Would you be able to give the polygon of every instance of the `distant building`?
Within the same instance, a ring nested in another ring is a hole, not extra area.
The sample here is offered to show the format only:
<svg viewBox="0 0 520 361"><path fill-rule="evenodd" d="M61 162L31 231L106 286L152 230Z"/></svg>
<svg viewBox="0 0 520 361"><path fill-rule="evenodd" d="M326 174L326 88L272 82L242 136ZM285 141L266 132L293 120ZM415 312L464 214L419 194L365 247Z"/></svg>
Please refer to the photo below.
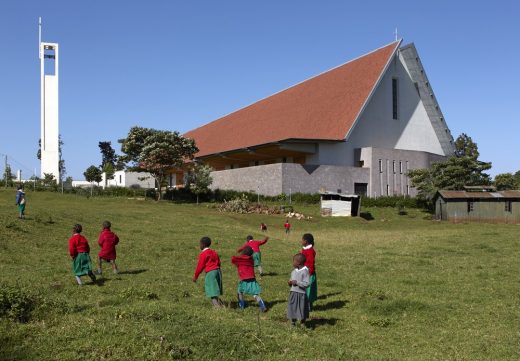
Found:
<svg viewBox="0 0 520 361"><path fill-rule="evenodd" d="M122 170L115 172L113 178L106 180L106 173L102 173L102 180L100 183L101 186L114 187L139 188L146 189L155 188L155 179L150 173L146 172L133 172Z"/></svg>
<svg viewBox="0 0 520 361"><path fill-rule="evenodd" d="M199 149L196 159L214 168L212 188L253 191L266 195L288 194L297 192L316 193L322 190L346 194L358 194L374 196L416 195L416 190L411 187L407 172L412 169L429 168L432 162L440 161L453 154L454 148L452 137L414 45L401 46L401 40L392 43L259 101L189 132L184 135L195 140Z"/></svg>
<svg viewBox="0 0 520 361"><path fill-rule="evenodd" d="M437 193L435 200L435 213L436 219L454 222L480 222L503 223L520 223L520 190L500 191L454 191L442 190Z"/></svg>

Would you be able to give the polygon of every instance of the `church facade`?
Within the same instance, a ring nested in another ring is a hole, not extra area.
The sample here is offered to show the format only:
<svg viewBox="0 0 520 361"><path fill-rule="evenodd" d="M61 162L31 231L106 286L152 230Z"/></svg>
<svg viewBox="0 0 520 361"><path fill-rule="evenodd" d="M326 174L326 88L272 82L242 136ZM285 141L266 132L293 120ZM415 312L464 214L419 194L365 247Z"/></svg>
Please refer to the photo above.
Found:
<svg viewBox="0 0 520 361"><path fill-rule="evenodd" d="M415 195L416 191L411 186L407 173L410 169L427 168L434 162L443 160L454 152L453 139L436 99L414 44L402 46L401 41L396 41L234 112L189 132L184 135L195 140L199 150L195 159L213 167L213 188L252 191L267 195L328 191L371 196Z"/></svg>

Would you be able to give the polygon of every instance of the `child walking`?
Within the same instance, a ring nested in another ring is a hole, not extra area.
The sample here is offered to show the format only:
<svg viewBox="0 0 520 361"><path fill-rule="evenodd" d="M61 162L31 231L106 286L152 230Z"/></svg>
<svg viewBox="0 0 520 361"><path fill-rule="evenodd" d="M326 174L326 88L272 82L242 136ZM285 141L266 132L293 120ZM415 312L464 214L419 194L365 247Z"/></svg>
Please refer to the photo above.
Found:
<svg viewBox="0 0 520 361"><path fill-rule="evenodd" d="M207 297L210 298L214 307L224 307L219 297L223 294L222 281L222 276L220 266L221 266L219 257L216 251L209 248L211 245L211 239L208 237L202 237L199 242L201 253L200 251L198 262L192 281L196 282L203 269L205 272L205 292Z"/></svg>
<svg viewBox="0 0 520 361"><path fill-rule="evenodd" d="M89 253L90 249L87 239L81 235L82 230L82 226L79 224L75 224L73 228L73 234L69 241L69 253L72 259L72 268L78 285L83 284L80 277L84 275L88 275L95 284L96 278L92 271L91 260Z"/></svg>
<svg viewBox="0 0 520 361"><path fill-rule="evenodd" d="M284 226L286 237L287 238L290 232L291 228L291 224L290 224L288 219L287 218L284 224Z"/></svg>
<svg viewBox="0 0 520 361"><path fill-rule="evenodd" d="M261 277L263 274L263 269L261 263L261 257L260 246L266 243L269 239L269 237L266 237L262 240L254 240L252 236L249 234L246 238L246 243L236 251L239 253L242 251L247 247L248 247L252 248L253 252L252 254L252 258L254 262L254 268L255 266L258 270Z"/></svg>
<svg viewBox="0 0 520 361"><path fill-rule="evenodd" d="M247 306L243 295L247 294L252 295L257 302L262 312L266 312L267 308L264 302L260 296L261 288L256 280L254 270L254 262L252 256L254 254L251 246L243 246L239 256L232 256L231 261L237 268L238 274L240 279L237 290L238 302L240 309L243 309Z"/></svg>
<svg viewBox="0 0 520 361"><path fill-rule="evenodd" d="M101 248L100 252L98 254L98 266L97 273L102 275L102 263L103 261L111 263L112 267L113 273L117 274L118 272L116 262L116 246L119 242L119 238L115 233L111 231L111 222L105 220L102 225L103 229L98 238L98 243Z"/></svg>
<svg viewBox="0 0 520 361"><path fill-rule="evenodd" d="M262 232L264 233L267 232L267 226L266 224L262 222L260 226L261 233Z"/></svg>
<svg viewBox="0 0 520 361"><path fill-rule="evenodd" d="M22 186L18 186L16 196L16 205L18 206L19 214L18 218L21 219L25 219L25 214L26 200L25 193L23 190Z"/></svg>
<svg viewBox="0 0 520 361"><path fill-rule="evenodd" d="M303 325L309 316L309 301L306 292L310 282L310 277L308 268L305 265L306 257L300 253L293 256L293 264L294 268L291 273L291 277L288 283L290 290L287 313L288 320L291 320L293 326L296 325L296 321L299 320Z"/></svg>
<svg viewBox="0 0 520 361"><path fill-rule="evenodd" d="M302 248L301 252L305 257L305 266L308 268L310 277L310 282L309 286L306 290L307 295L309 300L309 310L312 311L313 304L317 299L317 278L316 274L315 261L316 253L314 247L314 239L313 235L309 233L305 233L302 237L302 242L301 240Z"/></svg>

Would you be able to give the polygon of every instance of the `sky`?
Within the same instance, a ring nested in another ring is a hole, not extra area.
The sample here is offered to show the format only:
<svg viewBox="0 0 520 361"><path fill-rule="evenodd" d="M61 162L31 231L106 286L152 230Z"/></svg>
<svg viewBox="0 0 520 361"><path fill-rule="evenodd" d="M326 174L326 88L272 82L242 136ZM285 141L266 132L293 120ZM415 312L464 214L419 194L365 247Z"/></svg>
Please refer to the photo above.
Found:
<svg viewBox="0 0 520 361"><path fill-rule="evenodd" d="M1 0L0 5L0 156L7 154L12 170L22 169L24 177L39 172L39 162L36 157L40 132L40 84L38 50L38 16L43 17L43 41L60 43L60 132L64 141L63 156L66 162L67 175L79 180L88 166L101 164L98 141L111 141L116 151L121 151L117 140L125 137L134 125L185 132L393 41L395 27L405 43L414 42L453 137L466 132L478 144L481 160L493 162L492 175L520 170L519 147L520 123L518 100L520 45L520 1L399 1L221 0L189 1L167 0L145 1L113 0L13 1Z"/></svg>

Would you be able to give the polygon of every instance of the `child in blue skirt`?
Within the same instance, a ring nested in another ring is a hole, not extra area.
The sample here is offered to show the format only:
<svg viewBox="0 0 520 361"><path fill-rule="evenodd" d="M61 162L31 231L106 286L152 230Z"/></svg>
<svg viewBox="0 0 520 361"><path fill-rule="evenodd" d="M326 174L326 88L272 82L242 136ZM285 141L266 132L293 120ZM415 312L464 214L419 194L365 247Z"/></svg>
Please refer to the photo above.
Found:
<svg viewBox="0 0 520 361"><path fill-rule="evenodd" d="M204 270L206 274L205 279L205 292L207 297L211 299L213 306L218 307L224 307L219 297L223 294L222 281L222 276L220 268L220 260L217 252L209 248L211 244L211 239L208 237L202 237L199 244L201 250L197 266L192 281L196 282L201 272Z"/></svg>
<svg viewBox="0 0 520 361"><path fill-rule="evenodd" d="M264 302L260 296L261 288L256 280L254 270L254 262L252 257L253 253L253 249L248 246L244 246L239 256L233 256L231 261L237 268L240 281L239 282L237 292L238 298L238 302L240 309L245 309L246 304L244 296L246 294L252 295L257 302L262 312L266 312L267 308Z"/></svg>

